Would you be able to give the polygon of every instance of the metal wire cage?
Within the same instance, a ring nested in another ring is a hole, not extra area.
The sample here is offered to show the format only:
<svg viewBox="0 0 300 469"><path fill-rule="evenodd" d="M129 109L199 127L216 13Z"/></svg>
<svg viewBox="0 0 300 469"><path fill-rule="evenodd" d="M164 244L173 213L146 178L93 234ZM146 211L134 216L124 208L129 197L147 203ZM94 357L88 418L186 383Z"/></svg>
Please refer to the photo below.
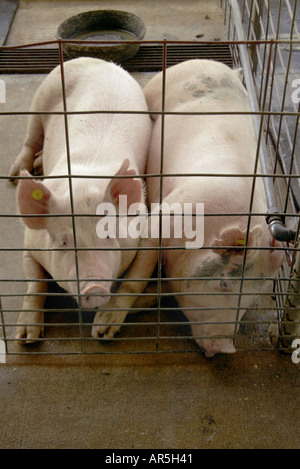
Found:
<svg viewBox="0 0 300 469"><path fill-rule="evenodd" d="M270 217L268 221L271 225L277 214L285 226L294 226L297 231L295 249L299 235L299 199L299 140L298 136L299 116L299 34L297 23L299 16L299 6L297 1L244 1L222 2L228 25L228 35L239 41L247 40L247 44L239 45L237 54L243 67L253 111L262 111L262 118L259 124L255 116L257 130L260 124L265 133L261 146L262 156L265 163L264 170L277 174L281 173L287 177L283 179L277 178L267 183L266 188ZM279 331L281 337L280 346L287 349L299 334L299 255L296 248L295 252L289 251L286 264L282 270L281 276L276 283L276 302L278 309ZM279 239L284 239L284 234L279 235L280 227L273 235Z"/></svg>
<svg viewBox="0 0 300 469"><path fill-rule="evenodd" d="M297 1L243 0L222 0L222 7L229 40L221 43L193 43L170 41L158 41L153 45L160 50L161 58L159 69L163 70L174 63L172 52L174 47L183 46L183 58L175 61L185 60L184 53L193 49L195 56L203 59L209 50L209 56L243 69L244 83L248 91L254 124L257 135L257 143L268 206L268 211L265 216L273 237L281 242L281 248L286 254L286 260L278 276L273 279L273 306L271 310L255 306L246 313L239 329L234 338L237 350L268 350L276 348L289 351L295 338L300 336L299 288L300 258L298 242L299 236L299 161L297 157L299 150L298 126L299 120L300 85L299 60L300 40L297 24L299 10ZM119 334L109 341L100 339L93 339L90 335L94 312L82 311L68 294L58 289L54 279L48 278L49 292L46 302L45 337L38 340L36 344L21 345L15 342L14 332L21 299L24 295L26 281L15 273L1 279L2 288L0 305L1 319L0 333L5 345L6 355L51 355L153 353L198 352L189 324L168 290L161 259L149 285L154 285L156 303L152 306L143 307L141 314L128 316ZM23 247L2 247L3 252L12 254L20 261ZM2 223L15 222L19 216L15 214L7 214L2 208ZM64 63L63 42L59 40L57 59L62 67ZM5 291L6 285L19 285L13 292ZM143 298L153 296L153 292L143 292ZM6 54L17 50L6 48ZM256 278L256 282L263 282L264 278ZM139 311L138 307L132 309L132 313ZM151 45L143 41L145 48ZM80 214L72 213L72 218ZM7 113L0 113L5 118Z"/></svg>

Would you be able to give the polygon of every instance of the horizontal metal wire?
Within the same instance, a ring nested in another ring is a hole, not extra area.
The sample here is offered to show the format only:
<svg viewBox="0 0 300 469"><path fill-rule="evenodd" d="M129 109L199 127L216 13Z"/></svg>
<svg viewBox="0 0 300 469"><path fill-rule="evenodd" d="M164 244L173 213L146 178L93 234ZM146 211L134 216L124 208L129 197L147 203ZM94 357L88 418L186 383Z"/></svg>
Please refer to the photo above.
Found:
<svg viewBox="0 0 300 469"><path fill-rule="evenodd" d="M182 246L182 247L173 246L167 247L149 247L147 248L138 246L134 248L72 248L68 248L68 250L75 253L78 252L95 251L93 252L117 251L115 252L124 251L155 251L159 252L170 251L182 251L186 252L186 247ZM63 250L60 248L45 249L43 248L11 248L0 248L0 252L58 252ZM276 247L277 248L263 247L247 247L247 252L248 250L257 251L286 251L286 248ZM231 246L217 246L217 247L213 247L214 251L217 248L221 250L229 251L230 250L238 251L238 246L235 249ZM299 248L288 248L289 252L295 254L299 252ZM205 247L205 246L200 248L203 250L210 250L213 248L211 246ZM240 249L245 250L245 247ZM248 278L243 276L242 278ZM194 251L198 249L193 249Z"/></svg>
<svg viewBox="0 0 300 469"><path fill-rule="evenodd" d="M210 336L200 335L191 336L187 335L177 336L158 336L128 337L115 337L109 340L113 342L132 342L136 341L146 342L159 340L160 341L164 341L172 340L177 341L188 340L193 341L196 339L229 339L233 336L223 334L225 335L214 335ZM96 339L92 337L66 337L62 338L56 337L51 337L47 338L41 337L35 340L39 343L50 341L55 342L92 342L97 342L104 343L108 340L104 338L101 338ZM13 339L7 339L7 342L11 342ZM256 336L257 339L264 336ZM22 339L19 340L22 341Z"/></svg>
<svg viewBox="0 0 300 469"><path fill-rule="evenodd" d="M145 178L145 179L149 178L186 177L207 177L220 178L224 177L239 178L252 178L291 179L298 179L300 175L292 173L288 174L274 173L267 174L253 173L184 173L158 173L156 174L141 174L137 176L103 176L81 175L67 175L45 176L34 176L34 179L40 180L53 179L66 179L70 180L75 179L116 179ZM18 176L14 176L13 179L18 180L24 179L28 179L28 177ZM0 176L0 179L10 180L10 177L6 175L7 176ZM49 214L46 216L65 216L60 214ZM33 216L39 216L38 214ZM222 216L221 212L219 215Z"/></svg>
<svg viewBox="0 0 300 469"><path fill-rule="evenodd" d="M153 212L147 213L122 214L116 213L112 214L100 215L96 213L84 213L76 212L72 213L66 212L67 213L27 214L0 214L1 217L6 218L55 218L70 217L79 218L81 217L102 219L107 217L110 218L132 218L138 216L147 218L150 217L154 218L167 217L175 217L177 216L182 217L182 210L177 213L173 211L168 212L162 207L158 207L160 212L154 213ZM266 212L247 211L243 212L210 212L202 214L198 214L194 212L188 212L184 209L184 215L188 217L213 217L217 216L220 217L239 216L248 217L252 216L261 217L266 217ZM275 213L279 216L286 216L299 218L300 214L296 214L293 212L288 212L280 211ZM189 207L193 203L188 203ZM170 205L170 209L172 209L172 205Z"/></svg>
<svg viewBox="0 0 300 469"><path fill-rule="evenodd" d="M300 39L287 38L253 39L249 39L243 40L233 40L207 41L203 40L199 41L191 40L170 40L166 39L160 40L122 40L122 44L138 44L161 45L166 47L173 44L184 45L195 45L199 44L204 45L213 45L217 47L220 45L252 45L281 44L294 45L300 44ZM38 42L18 45L0 46L0 50L10 50L23 49L33 47L55 45L60 46L64 44L75 44L86 43L86 40L72 39L65 40L63 39L58 39L52 41ZM120 40L106 40L102 41L98 40L89 40L88 44L120 44Z"/></svg>
<svg viewBox="0 0 300 469"><path fill-rule="evenodd" d="M113 248L82 248L78 247L74 248L12 248L9 247L5 248L0 248L0 252L45 252L68 251L74 252L91 251L99 252L102 251L156 251L160 252L167 251L185 251L188 249L184 246L179 247L177 246L171 246L143 247L138 246L134 247L128 248L123 247ZM224 250L228 251L232 250L236 251L240 250L255 251L285 251L288 249L284 247L261 247L247 246L245 249L245 246L238 246L234 247L230 246L204 246L199 249L204 250ZM288 251L297 253L299 252L299 248L289 247ZM192 249L195 251L196 249Z"/></svg>
<svg viewBox="0 0 300 469"><path fill-rule="evenodd" d="M160 306L159 311L164 312L182 312L182 310L187 311L236 311L237 307L220 306L206 307L195 306L182 308L178 307L166 306ZM53 313L51 312L57 313L57 311L61 312L74 313L83 312L81 313L90 312L96 312L96 309L90 310L92 309L75 308L71 308L63 309L64 308L47 309L46 312ZM272 305L272 308L255 306L251 306L251 311L256 312L263 312L272 310L276 311L286 309L282 306ZM158 310L158 307L132 307L129 311L134 313L142 311L147 312L154 312ZM103 305L103 309L101 306L101 311L106 312L115 312L128 311L124 308L105 308ZM44 312L46 309L38 308L22 309L22 311L27 312ZM2 312L13 313L20 312L20 308L16 309L9 308L5 308ZM241 306L240 309L241 310L249 309L249 306ZM281 295L284 298L287 293L283 293L280 295L278 297L279 299ZM300 307L295 307L294 310L296 311L300 309ZM157 322L160 324L160 321Z"/></svg>
<svg viewBox="0 0 300 469"><path fill-rule="evenodd" d="M126 279L126 282L132 282L134 283L147 281L149 283L155 283L159 281L164 282L205 281L210 282L208 281L229 280L242 280L247 279L247 281L261 281L262 279L276 281L280 279L280 281L289 281L291 277L286 277L282 276L278 279L277 277L269 276L263 276L265 277L257 276L246 277L242 276L216 276L212 277L202 276L193 276L191 277L168 277L134 278ZM20 279L16 278L0 278L0 282L12 282L16 283L39 282L47 283L70 282L77 282L77 279L63 278L55 278L57 279L49 278L38 279L36 278L24 278ZM101 278L101 281L114 281L116 284L121 283L125 280L121 278L116 279L114 278ZM90 281L95 281L95 278L89 278L81 277L80 280L85 282Z"/></svg>
<svg viewBox="0 0 300 469"><path fill-rule="evenodd" d="M0 116L13 116L46 115L56 115L60 116L77 115L96 114L111 115L109 114L118 115L150 115L173 116L219 116L217 115L226 116L251 116L255 115L260 116L285 116L298 117L300 112L292 111L273 111L267 110L241 111L190 111L192 112L184 111L169 111L165 110L153 111L150 110L146 111L114 110L105 110L73 111L34 111L30 110L28 111L1 111Z"/></svg>
<svg viewBox="0 0 300 469"><path fill-rule="evenodd" d="M250 38L246 40L229 40L225 41L221 40L217 42L213 41L195 41L165 40L134 40L130 41L122 40L122 43L127 44L154 45L160 45L166 48L173 45L191 45L212 46L217 48L224 45L233 46L246 45L250 46L269 45L288 45L292 46L300 44L300 39L287 38L253 39ZM60 40L24 44L20 45L0 46L0 51L10 51L25 49L33 47L34 48L41 46L58 46L61 51L63 44L74 44L87 43L83 40L64 40L58 39ZM111 45L120 43L120 41L107 40L103 41L89 41L89 44L111 44Z"/></svg>
<svg viewBox="0 0 300 469"><path fill-rule="evenodd" d="M86 350L72 351L55 351L57 352L49 351L44 352L42 351L32 351L34 350L27 351L9 352L10 356L64 356L70 356L85 355L89 356L102 355L147 355L182 354L190 354L192 353L203 354L203 349L194 349L191 350L187 349L182 349L176 350L172 349L162 350L158 349L152 350L138 350L106 351L90 351ZM275 348L270 346L269 347L265 346L266 347L252 347L254 348L246 347L241 348L236 346L236 352L247 352L251 351L262 352L271 351ZM281 350L283 351L286 349L282 348Z"/></svg>
<svg viewBox="0 0 300 469"><path fill-rule="evenodd" d="M248 320L244 320L230 321L203 321L199 322L195 321L167 321L161 320L159 323L160 326L180 326L200 325L204 325L212 324L210 325L227 324L245 324L254 324L252 325L261 324L273 325L280 324L287 324L290 322L283 320L276 320L272 319L266 320ZM158 322L151 321L118 323L105 322L104 321L100 323L84 322L81 324L85 327L90 327L95 324L103 326L121 326L125 328L135 327L156 326L158 325ZM71 327L78 327L79 322L57 322L53 322L33 323L25 323L29 326L37 326L56 327L66 326ZM9 322L4 325L7 327L15 327L17 324L21 326L26 324L19 323L11 323ZM10 339L13 341L16 339ZM300 321L296 322L300 323Z"/></svg>
<svg viewBox="0 0 300 469"><path fill-rule="evenodd" d="M255 291L245 292L246 291L240 292L223 291L219 292L215 291L211 292L208 291L180 292L173 291L168 293L160 292L159 294L161 298L167 297L165 298L173 297L174 295L178 297L183 296L193 297L194 296L223 296L221 297L240 296L245 297L249 296L253 296L257 297L262 296L270 296L270 292L259 292ZM80 298L86 296L85 294L80 294L76 293L72 294L68 293L60 293L45 292L41 293L30 293L26 294L22 293L1 293L2 298L9 297L22 297L26 296L33 297L44 297L46 293L48 297L73 297ZM142 293L137 295L136 293L104 293L100 295L96 293L90 293L89 297L117 297L142 297L146 298L155 296L155 293ZM290 292L288 296L298 296L298 292ZM276 296L285 295L287 293L276 292ZM248 281L247 277L241 278L244 282ZM215 309L219 309L223 310L225 308L221 307ZM106 310L104 305L101 309ZM198 309L196 306L191 309ZM225 276L222 280L227 280ZM262 276L261 281L265 280ZM118 311L123 309L122 308L118 308ZM116 310L110 308L107 310ZM200 308L205 310L205 308ZM127 310L126 308L123 310Z"/></svg>

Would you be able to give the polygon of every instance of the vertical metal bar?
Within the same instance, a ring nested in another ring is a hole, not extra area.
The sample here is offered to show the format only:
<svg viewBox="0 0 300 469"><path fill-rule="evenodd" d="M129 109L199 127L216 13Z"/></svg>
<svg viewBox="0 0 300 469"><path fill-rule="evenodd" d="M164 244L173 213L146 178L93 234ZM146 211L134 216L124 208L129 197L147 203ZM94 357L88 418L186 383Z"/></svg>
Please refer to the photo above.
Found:
<svg viewBox="0 0 300 469"><path fill-rule="evenodd" d="M224 21L224 25L226 24L227 20L227 10L228 4L227 0L221 0L221 2L220 7L221 7L223 11ZM228 36L229 38L229 33Z"/></svg>
<svg viewBox="0 0 300 469"><path fill-rule="evenodd" d="M0 298L0 314L1 324L2 334L3 340L5 344L5 349L6 355L8 354L7 341L6 331L5 326L4 316L3 312L1 296Z"/></svg>
<svg viewBox="0 0 300 469"><path fill-rule="evenodd" d="M241 17L242 21L244 21L244 17L246 8L246 0L244 0L243 3L242 11L241 13Z"/></svg>
<svg viewBox="0 0 300 469"><path fill-rule="evenodd" d="M251 0L251 3L249 16L248 29L247 36L247 40L250 40L251 38L251 30L254 7L254 0ZM238 8L238 5L237 6ZM236 26L236 23L235 24Z"/></svg>
<svg viewBox="0 0 300 469"><path fill-rule="evenodd" d="M82 312L81 305L79 273L78 255L76 233L75 215L74 208L74 203L72 181L72 174L70 154L70 149L69 136L68 125L67 106L65 84L64 65L62 44L60 40L58 41L59 47L59 58L61 75L62 93L63 102L64 118L65 133L66 143L66 151L68 171L68 178L70 199L71 215L73 236L74 246L74 256L76 272L76 278L78 298L79 329L81 342L81 352L83 352L83 329Z"/></svg>
<svg viewBox="0 0 300 469"><path fill-rule="evenodd" d="M289 80L289 75L293 49L292 45L290 44L288 63L286 69L285 82L284 86L282 99L281 104L281 113L282 111L283 113L285 104L287 88ZM275 171L276 173L277 164L277 160L278 162L277 156L279 152L279 143L281 134L283 119L283 115L281 115L279 121L279 126L277 136L277 140L275 152L276 156L274 173ZM292 24L291 27L290 36L290 40L292 40L293 36L293 32L294 28L297 8L297 1L295 1Z"/></svg>
<svg viewBox="0 0 300 469"><path fill-rule="evenodd" d="M264 45L264 51L262 65L261 72L261 76L260 91L258 100L259 104L260 106L261 104L263 87L264 79L264 75L263 71L265 70L265 66L267 53L268 44L266 42ZM266 28L264 31L264 38L267 39L269 30L270 18L270 0L266 0L268 1L267 8L267 21ZM261 46L257 46L258 48ZM257 74L257 70L256 68L256 72Z"/></svg>
<svg viewBox="0 0 300 469"><path fill-rule="evenodd" d="M160 206L159 215L159 242L158 263L158 267L157 298L157 327L156 346L156 350L160 349L159 348L160 323L161 311L161 290L162 268L162 213L161 208L163 199L164 159L164 149L165 127L165 117L164 113L165 109L166 81L167 48L167 42L168 41L164 40L163 45L163 53L162 86L162 104L161 127L161 146L160 153L161 151L160 172L160 191L159 202Z"/></svg>
<svg viewBox="0 0 300 469"><path fill-rule="evenodd" d="M299 101L298 110L298 114L296 119L294 136L293 143L293 149L292 147L290 166L288 174L290 175L287 182L287 187L286 198L284 208L284 212L288 211L287 210L289 200L289 195L291 188L292 180L291 176L293 171L294 163L296 160L296 151L295 153L298 134L299 123L300 111L300 103Z"/></svg>
<svg viewBox="0 0 300 469"><path fill-rule="evenodd" d="M227 36L229 40L230 35L231 21L231 12L229 7L228 9L229 11L228 16L229 14L228 23L228 36ZM227 3L226 5L226 15L227 13Z"/></svg>
<svg viewBox="0 0 300 469"><path fill-rule="evenodd" d="M245 242L247 247L248 243L252 213L254 197L256 182L256 177L258 169L259 163L260 149L262 140L263 130L263 121L264 117L262 113L261 117L257 143L257 147L253 172L253 176L251 192L250 199L249 214L248 218L246 234L246 238ZM240 285L240 292L238 303L237 312L234 336L237 331L237 322L239 319L239 315L241 307L241 297L243 288L245 268L246 266L247 249L246 247L243 259L242 272L242 277ZM268 83L268 78L267 78L265 88L262 110L265 109L267 93ZM269 71L271 63L272 51L272 45L271 43L269 55L268 66L267 71ZM270 75L267 72L267 77Z"/></svg>
<svg viewBox="0 0 300 469"><path fill-rule="evenodd" d="M271 110L271 108L273 93L275 81L275 74L277 58L277 54L279 45L277 44L276 44L274 52L274 57L272 65L272 77L270 90L269 105L269 110ZM280 0L279 5L279 7L277 17L277 23L276 34L275 39L278 39L279 35L282 7L281 9L282 4L282 0ZM271 128L270 127L270 124L271 116L268 116L267 121L267 129ZM266 137L268 140L269 134L267 131ZM271 11L269 11L269 15L271 15ZM276 159L276 154L275 157Z"/></svg>
<svg viewBox="0 0 300 469"><path fill-rule="evenodd" d="M286 6L291 20L292 20L293 26L293 31L299 40L300 38L299 31L295 19L291 5L289 0L285 0ZM295 0L294 9L295 11L297 8L298 0ZM293 39L293 36L290 38ZM293 18L293 21L292 19Z"/></svg>
<svg viewBox="0 0 300 469"><path fill-rule="evenodd" d="M261 22L263 18L264 4L264 0L254 0L252 13L251 22L254 26L254 39L258 41L261 37ZM257 56L256 47L260 47L254 44L250 46L250 54L252 58L253 70L255 74L257 70Z"/></svg>

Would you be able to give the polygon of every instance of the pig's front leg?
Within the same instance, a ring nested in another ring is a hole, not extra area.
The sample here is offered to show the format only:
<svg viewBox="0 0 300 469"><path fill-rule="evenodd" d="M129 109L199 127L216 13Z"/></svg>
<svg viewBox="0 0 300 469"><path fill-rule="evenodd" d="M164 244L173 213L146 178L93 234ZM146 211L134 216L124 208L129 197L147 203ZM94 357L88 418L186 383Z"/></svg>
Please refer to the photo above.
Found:
<svg viewBox="0 0 300 469"><path fill-rule="evenodd" d="M36 176L43 175L43 163L42 154L42 150L35 155L35 159L33 163L33 175Z"/></svg>
<svg viewBox="0 0 300 469"><path fill-rule="evenodd" d="M47 282L41 281L46 278L44 269L42 267L32 256L29 252L24 252L23 265L24 275L29 279L36 279L39 281L29 281L26 295L23 304L23 309L19 314L15 337L16 339L26 343L31 343L36 341L40 336L43 337L44 329L43 323L44 321L44 311L43 313L45 299L46 295L34 295L37 294L47 293Z"/></svg>
<svg viewBox="0 0 300 469"><path fill-rule="evenodd" d="M113 297L106 306L113 311L98 311L95 316L92 331L92 336L96 338L102 336L108 339L113 337L118 332L130 309L135 304L140 302L139 296L145 289L147 285L147 280L143 281L125 281L132 279L145 279L150 278L157 264L157 250L143 250L144 247L154 247L157 240L152 241L148 239L141 243L141 248L137 254L122 284L117 292L118 296ZM117 324L115 326L111 324Z"/></svg>

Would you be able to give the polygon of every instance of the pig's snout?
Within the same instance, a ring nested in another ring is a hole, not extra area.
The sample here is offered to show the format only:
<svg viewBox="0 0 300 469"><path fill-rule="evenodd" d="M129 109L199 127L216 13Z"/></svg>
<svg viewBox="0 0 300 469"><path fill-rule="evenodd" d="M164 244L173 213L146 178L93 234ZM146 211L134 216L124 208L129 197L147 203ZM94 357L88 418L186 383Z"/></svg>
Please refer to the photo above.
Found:
<svg viewBox="0 0 300 469"><path fill-rule="evenodd" d="M209 358L213 357L217 354L231 354L236 352L236 350L233 342L232 331L228 331L219 329L211 330L211 328L198 326L193 325L192 328L193 335L195 336L195 340L198 345L205 353L205 357ZM210 335L220 336L219 338L215 337L207 338L196 337L199 336L208 336ZM221 337L224 336L224 338Z"/></svg>
<svg viewBox="0 0 300 469"><path fill-rule="evenodd" d="M110 293L108 289L101 285L95 284L89 284L81 289L81 303L82 307L89 309L98 308L108 303L110 299Z"/></svg>
<svg viewBox="0 0 300 469"><path fill-rule="evenodd" d="M215 354L220 353L230 354L236 352L236 350L231 340L226 343L220 341L220 343L216 343L212 345L210 345L206 344L206 348L205 355L207 358L211 358L215 356Z"/></svg>

